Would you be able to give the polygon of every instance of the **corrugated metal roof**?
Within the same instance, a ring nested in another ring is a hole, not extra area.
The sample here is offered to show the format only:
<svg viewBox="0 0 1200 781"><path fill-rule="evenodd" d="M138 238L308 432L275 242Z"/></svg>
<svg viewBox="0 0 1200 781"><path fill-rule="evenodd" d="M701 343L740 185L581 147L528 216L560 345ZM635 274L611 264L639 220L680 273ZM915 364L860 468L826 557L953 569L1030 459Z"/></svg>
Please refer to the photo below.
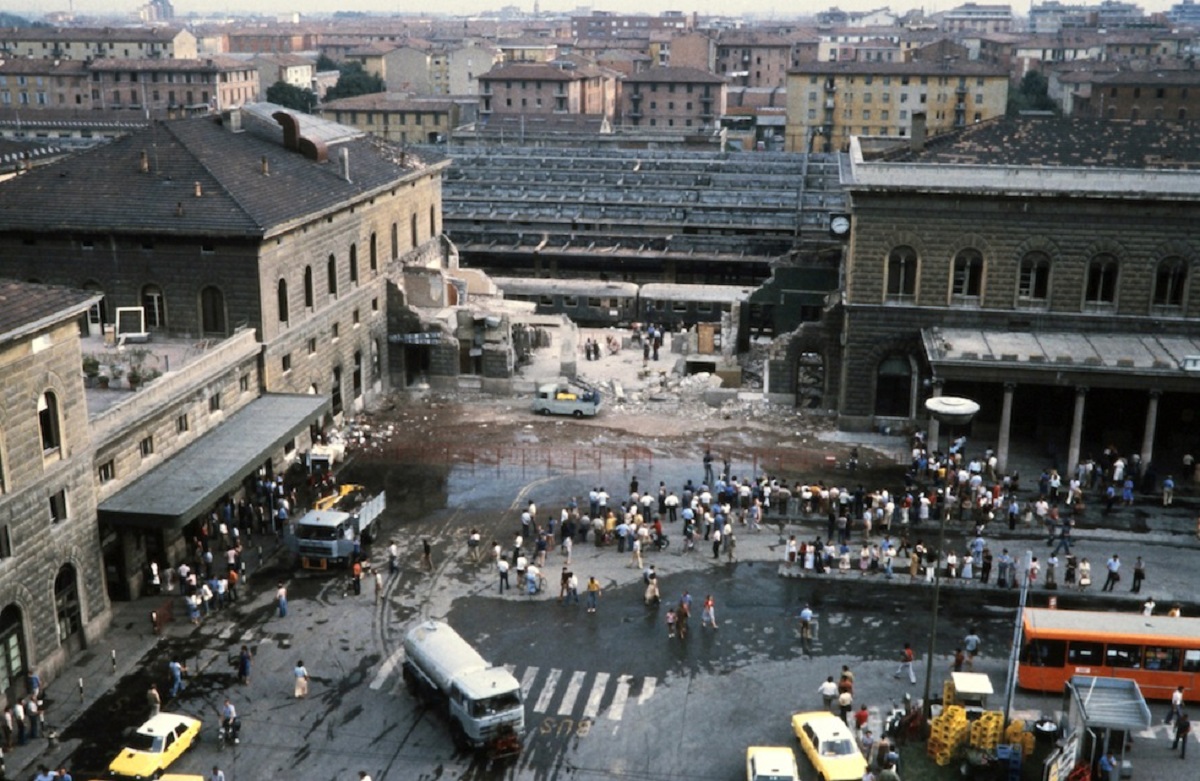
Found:
<svg viewBox="0 0 1200 781"><path fill-rule="evenodd" d="M1124 730L1144 729L1150 727L1152 716L1136 682L1131 680L1085 676L1073 676L1070 682L1076 700L1088 728L1104 728Z"/></svg>

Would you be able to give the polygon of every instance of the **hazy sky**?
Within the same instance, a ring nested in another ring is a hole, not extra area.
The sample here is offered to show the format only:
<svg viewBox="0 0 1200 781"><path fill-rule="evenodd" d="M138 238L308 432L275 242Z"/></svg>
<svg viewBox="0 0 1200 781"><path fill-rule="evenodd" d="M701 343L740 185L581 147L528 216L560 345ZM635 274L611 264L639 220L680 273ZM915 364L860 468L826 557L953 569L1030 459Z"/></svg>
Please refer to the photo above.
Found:
<svg viewBox="0 0 1200 781"><path fill-rule="evenodd" d="M227 0L175 0L176 14L291 14L327 14L335 10L377 13L410 13L432 8L450 15L481 14L510 4L532 13L534 0L451 0L431 5L398 3L393 0L339 0L335 6L321 0L244 0L238 3ZM922 7L928 13L956 7L966 0L931 0L918 6L889 4L884 0L841 0L835 3L792 3L775 0L739 0L733 4L711 0L687 0L687 4L670 0L606 0L591 6L596 9L624 13L658 13L664 10L696 11L702 14L754 14L761 17L789 18L814 13L834 5L845 10L863 11L890 5L893 11L901 12L912 7ZM94 14L135 13L140 4L137 0L71 0L77 13ZM36 19L47 13L67 10L70 6L68 0L17 0L9 8L14 12ZM562 13L574 11L582 4L577 0L540 0L540 10ZM1148 12L1165 11L1177 0L1147 0L1139 4ZM1029 2L1016 2L1011 5L1018 15L1028 14ZM982 3L999 2L1003 0L977 0Z"/></svg>

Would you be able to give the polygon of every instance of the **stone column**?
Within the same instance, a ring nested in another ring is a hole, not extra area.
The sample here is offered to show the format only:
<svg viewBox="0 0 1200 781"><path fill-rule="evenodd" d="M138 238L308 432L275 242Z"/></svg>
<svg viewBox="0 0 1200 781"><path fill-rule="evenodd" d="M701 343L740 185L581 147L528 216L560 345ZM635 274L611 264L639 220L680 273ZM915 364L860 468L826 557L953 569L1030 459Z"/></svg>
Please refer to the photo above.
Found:
<svg viewBox="0 0 1200 781"><path fill-rule="evenodd" d="M1158 389L1151 389L1149 393L1141 452L1143 469L1147 468L1151 463L1153 455L1153 449L1156 432L1158 402L1162 392Z"/></svg>
<svg viewBox="0 0 1200 781"><path fill-rule="evenodd" d="M927 437L927 449L931 454L938 450L938 440L940 432L940 422L936 416L930 415ZM943 390L943 380L934 379L932 383L932 397L941 397Z"/></svg>
<svg viewBox="0 0 1200 781"><path fill-rule="evenodd" d="M1001 415L999 426L998 438L996 454L997 458L997 471L1004 474L1007 470L1007 459L1009 454L1011 421L1013 401L1016 385L1015 383L1005 383Z"/></svg>
<svg viewBox="0 0 1200 781"><path fill-rule="evenodd" d="M1070 437L1065 475L1073 475L1079 461L1085 403L1088 388L1080 385L1076 390L1072 427Z"/></svg>

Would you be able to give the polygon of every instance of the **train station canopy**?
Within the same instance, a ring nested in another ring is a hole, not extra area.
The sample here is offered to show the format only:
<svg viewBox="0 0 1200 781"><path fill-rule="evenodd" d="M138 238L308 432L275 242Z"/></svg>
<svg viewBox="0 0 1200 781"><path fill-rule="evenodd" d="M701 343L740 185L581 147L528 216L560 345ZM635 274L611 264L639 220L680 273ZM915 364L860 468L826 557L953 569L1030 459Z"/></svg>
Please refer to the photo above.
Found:
<svg viewBox="0 0 1200 781"><path fill-rule="evenodd" d="M1106 678L1076 675L1072 677L1069 684L1073 699L1086 729L1108 729L1126 731L1146 729L1150 726L1152 719L1151 713L1137 683L1128 679Z"/></svg>
<svg viewBox="0 0 1200 781"><path fill-rule="evenodd" d="M161 529L180 528L199 515L206 512L223 496L238 487L279 449L327 411L331 402L328 396L292 394L267 394L256 399L228 417L224 422L99 504L98 519L109 524Z"/></svg>

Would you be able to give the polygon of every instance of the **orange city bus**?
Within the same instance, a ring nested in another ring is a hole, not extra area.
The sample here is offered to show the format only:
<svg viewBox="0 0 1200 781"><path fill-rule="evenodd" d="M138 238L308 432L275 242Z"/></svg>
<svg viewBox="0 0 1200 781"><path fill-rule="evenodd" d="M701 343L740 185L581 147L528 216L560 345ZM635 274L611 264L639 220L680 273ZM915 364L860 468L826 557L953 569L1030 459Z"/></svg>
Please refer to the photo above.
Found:
<svg viewBox="0 0 1200 781"><path fill-rule="evenodd" d="M1122 613L1026 608L1023 621L1023 640L1018 669L1018 684L1024 689L1060 693L1072 676L1077 675L1131 679L1137 682L1144 696L1151 699L1168 699L1178 686L1185 686L1185 700L1200 699L1200 619Z"/></svg>

